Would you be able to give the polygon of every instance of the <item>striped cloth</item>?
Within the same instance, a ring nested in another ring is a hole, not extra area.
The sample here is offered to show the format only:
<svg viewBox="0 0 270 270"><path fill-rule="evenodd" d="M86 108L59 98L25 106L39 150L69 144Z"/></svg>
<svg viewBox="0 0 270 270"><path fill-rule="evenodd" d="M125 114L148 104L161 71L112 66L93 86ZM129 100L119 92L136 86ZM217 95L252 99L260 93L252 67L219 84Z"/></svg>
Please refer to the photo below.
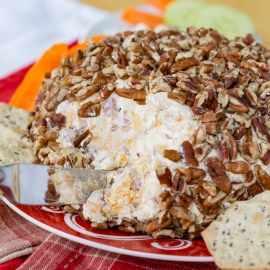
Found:
<svg viewBox="0 0 270 270"><path fill-rule="evenodd" d="M214 270L218 269L214 263L182 262L159 261L150 259L128 256L105 251L87 246L60 237L44 230L31 223L16 213L0 200L0 270L32 270L41 269L56 270L60 269L77 270L82 269L121 270L125 269L134 270L139 269L150 270L154 269L161 270L179 269L184 270L194 270L198 269L203 270ZM1 80L0 81L0 101L7 102L17 87L30 66L20 70Z"/></svg>

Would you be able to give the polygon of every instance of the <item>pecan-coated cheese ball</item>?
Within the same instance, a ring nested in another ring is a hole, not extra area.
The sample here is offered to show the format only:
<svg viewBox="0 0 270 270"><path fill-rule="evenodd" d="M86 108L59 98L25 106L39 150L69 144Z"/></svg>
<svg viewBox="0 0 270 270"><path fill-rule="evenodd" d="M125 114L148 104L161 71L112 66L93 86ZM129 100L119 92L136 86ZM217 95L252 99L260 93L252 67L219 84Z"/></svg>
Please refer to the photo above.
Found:
<svg viewBox="0 0 270 270"><path fill-rule="evenodd" d="M91 221L93 227L104 228L115 226L126 232L145 232L157 237L199 237L202 230L236 200L247 200L266 189L270 189L270 58L270 52L255 41L251 35L230 41L214 30L188 28L186 32L167 28L159 31L130 31L107 37L97 44L90 40L85 50L79 50L74 56L63 59L61 66L45 76L38 98L31 130L35 153L41 164L109 170L106 188L92 193L85 204L72 206L83 218ZM73 196L74 191L63 183L55 188L61 196Z"/></svg>

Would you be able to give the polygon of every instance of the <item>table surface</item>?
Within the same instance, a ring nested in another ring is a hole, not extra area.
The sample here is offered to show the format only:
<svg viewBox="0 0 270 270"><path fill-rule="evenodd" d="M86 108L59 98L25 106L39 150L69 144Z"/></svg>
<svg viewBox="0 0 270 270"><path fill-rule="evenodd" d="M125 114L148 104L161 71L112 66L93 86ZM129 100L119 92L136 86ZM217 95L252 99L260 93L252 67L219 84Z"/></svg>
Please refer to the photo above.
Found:
<svg viewBox="0 0 270 270"><path fill-rule="evenodd" d="M270 18L269 14L270 10L270 0L227 0L205 0L205 2L213 3L218 4L225 4L232 7L239 9L245 12L250 15L253 19L255 23L258 30L259 35L261 38L264 46L270 49L270 35L269 31L270 23ZM140 0L81 0L82 2L87 3L105 10L111 11L130 6L141 4L143 2Z"/></svg>

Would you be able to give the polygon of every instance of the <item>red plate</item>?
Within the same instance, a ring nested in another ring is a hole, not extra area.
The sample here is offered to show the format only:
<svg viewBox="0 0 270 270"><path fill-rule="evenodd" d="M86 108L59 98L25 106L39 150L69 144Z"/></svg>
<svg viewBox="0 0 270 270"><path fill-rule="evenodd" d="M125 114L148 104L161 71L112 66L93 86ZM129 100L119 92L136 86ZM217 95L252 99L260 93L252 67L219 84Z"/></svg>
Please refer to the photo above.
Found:
<svg viewBox="0 0 270 270"><path fill-rule="evenodd" d="M38 206L16 205L11 204L4 196L0 196L1 199L11 208L16 212L31 222L42 228L67 239L97 248L113 252L129 255L154 259L175 261L206 262L213 261L212 257L208 251L203 240L192 240L194 241L178 239L153 239L151 236L139 234L131 234L123 233L117 230L112 229L106 230L96 230L90 227L90 223L82 220L79 216L70 214L62 210L62 208L55 206Z"/></svg>

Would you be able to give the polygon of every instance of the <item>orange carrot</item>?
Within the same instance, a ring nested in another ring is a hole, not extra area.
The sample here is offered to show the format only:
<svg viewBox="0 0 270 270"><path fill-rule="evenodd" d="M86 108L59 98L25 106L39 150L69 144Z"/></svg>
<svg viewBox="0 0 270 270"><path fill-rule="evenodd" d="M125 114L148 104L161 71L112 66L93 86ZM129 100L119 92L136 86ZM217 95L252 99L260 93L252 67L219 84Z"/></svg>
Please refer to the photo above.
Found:
<svg viewBox="0 0 270 270"><path fill-rule="evenodd" d="M128 8L124 10L122 14L122 19L123 19L133 24L141 23L145 23L147 25L152 29L159 24L162 24L163 22L163 18L160 16L155 15L144 12L139 10L135 8Z"/></svg>
<svg viewBox="0 0 270 270"><path fill-rule="evenodd" d="M93 36L89 39L91 39L97 43L101 41L105 36L106 35L97 35Z"/></svg>
<svg viewBox="0 0 270 270"><path fill-rule="evenodd" d="M40 59L32 66L25 76L23 80L11 98L9 104L13 106L19 107L30 111L34 109L37 94L40 90L40 85L44 77L46 72L50 72L61 64L61 60L68 55L73 56L78 49L83 49L86 47L87 41L81 44L77 44L68 49L68 46L65 44L58 44L54 45L42 55ZM99 42L104 36L102 35L90 37L96 42Z"/></svg>
<svg viewBox="0 0 270 270"><path fill-rule="evenodd" d="M162 10L164 10L167 5L168 4L174 0L142 0L143 3L152 5Z"/></svg>

